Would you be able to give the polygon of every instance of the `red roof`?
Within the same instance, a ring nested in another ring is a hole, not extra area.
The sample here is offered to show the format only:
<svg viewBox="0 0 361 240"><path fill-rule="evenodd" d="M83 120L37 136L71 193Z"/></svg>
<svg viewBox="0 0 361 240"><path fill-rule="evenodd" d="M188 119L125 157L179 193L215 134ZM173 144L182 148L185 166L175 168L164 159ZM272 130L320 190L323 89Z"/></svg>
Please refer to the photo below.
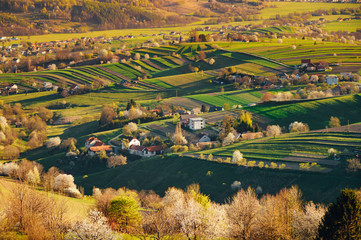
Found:
<svg viewBox="0 0 361 240"><path fill-rule="evenodd" d="M147 147L147 150L151 152L154 152L163 150L163 147L161 146L149 146L151 147Z"/></svg>
<svg viewBox="0 0 361 240"><path fill-rule="evenodd" d="M105 144L103 142L97 139L97 142L93 145L94 147L98 146L102 146Z"/></svg>
<svg viewBox="0 0 361 240"><path fill-rule="evenodd" d="M130 148L131 150L142 151L146 148L143 146L131 145Z"/></svg>
<svg viewBox="0 0 361 240"><path fill-rule="evenodd" d="M90 148L91 151L96 152L103 150L108 151L112 151L112 147L108 145L104 145L100 146L94 146Z"/></svg>

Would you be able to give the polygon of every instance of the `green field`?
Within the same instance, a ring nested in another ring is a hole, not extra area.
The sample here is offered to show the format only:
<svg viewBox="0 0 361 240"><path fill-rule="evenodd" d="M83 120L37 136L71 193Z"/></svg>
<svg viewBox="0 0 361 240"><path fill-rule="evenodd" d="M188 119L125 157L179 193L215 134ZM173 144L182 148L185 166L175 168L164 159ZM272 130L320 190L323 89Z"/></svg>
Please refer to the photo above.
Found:
<svg viewBox="0 0 361 240"><path fill-rule="evenodd" d="M283 103L274 103L259 105L247 108L250 111L259 114L272 120L274 124L278 124L281 126L289 127L287 126L294 121L300 121L308 124L311 129L321 129L328 125L331 116L339 117L341 125L345 125L349 122L350 124L360 122L361 102L361 94L354 95L337 97L327 99L306 101L307 102Z"/></svg>
<svg viewBox="0 0 361 240"><path fill-rule="evenodd" d="M276 6L276 8L266 8L262 10L261 9L261 14L264 19L274 18L276 14L282 15L286 15L290 13L298 12L299 13L318 10L318 9L329 10L335 8L335 9L352 8L359 8L360 4L356 4L348 3L349 4L330 3L308 2L309 3L303 2L272 2L271 4Z"/></svg>
<svg viewBox="0 0 361 240"><path fill-rule="evenodd" d="M247 90L245 91L235 91L231 93L213 95L215 94L202 94L189 96L189 98L197 100L213 106L222 106L226 103L230 105L231 108L234 105L246 105L250 103L254 103L260 101L261 93L251 90Z"/></svg>
<svg viewBox="0 0 361 240"><path fill-rule="evenodd" d="M356 32L356 30L361 28L361 20L359 19L355 20L351 20L346 22L336 22L326 23L324 28L324 29L330 32L335 31L343 31Z"/></svg>
<svg viewBox="0 0 361 240"><path fill-rule="evenodd" d="M126 187L139 190L142 189L153 190L162 195L167 188L173 186L180 188L184 188L193 183L199 183L202 192L208 195L214 200L219 202L223 202L234 193L231 189L230 185L235 181L240 181L242 184L242 188L261 186L264 193L269 193L274 194L284 187L289 187L292 185L298 185L304 193L304 199L327 203L334 200L339 195L339 190L346 187L357 188L361 186L359 181L356 181L355 177L344 178L342 174L325 174L306 172L252 168L248 169L231 164L224 164L185 157L170 156L163 158L159 157L157 158L143 159L138 161L132 162L127 165L113 169L109 169L88 175L87 179L77 178L77 184L85 186L87 193L95 186L102 188L111 187Z"/></svg>

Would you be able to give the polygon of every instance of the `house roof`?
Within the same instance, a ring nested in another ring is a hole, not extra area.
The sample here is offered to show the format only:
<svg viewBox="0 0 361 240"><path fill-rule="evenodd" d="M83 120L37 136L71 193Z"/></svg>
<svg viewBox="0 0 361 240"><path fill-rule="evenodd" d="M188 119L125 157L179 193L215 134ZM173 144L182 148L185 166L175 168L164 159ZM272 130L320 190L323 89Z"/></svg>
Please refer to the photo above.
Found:
<svg viewBox="0 0 361 240"><path fill-rule="evenodd" d="M96 152L103 150L108 151L112 151L112 147L109 145L103 145L99 146L94 146L90 148L91 151Z"/></svg>
<svg viewBox="0 0 361 240"><path fill-rule="evenodd" d="M190 120L195 121L204 121L204 119L199 117L195 117L197 118L190 118Z"/></svg>
<svg viewBox="0 0 361 240"><path fill-rule="evenodd" d="M208 137L208 135L203 133L200 133L195 136L199 139L200 139L205 136Z"/></svg>
<svg viewBox="0 0 361 240"><path fill-rule="evenodd" d="M98 139L94 137L91 137L89 138L84 142L88 143L92 142L94 140L98 140Z"/></svg>
<svg viewBox="0 0 361 240"><path fill-rule="evenodd" d="M133 137L127 137L126 139L130 142L135 139L137 140L137 138Z"/></svg>
<svg viewBox="0 0 361 240"><path fill-rule="evenodd" d="M131 145L129 149L137 151L143 151L146 147L143 146Z"/></svg>
<svg viewBox="0 0 361 240"><path fill-rule="evenodd" d="M149 146L151 147L147 147L146 149L151 152L154 152L163 150L163 147L161 146Z"/></svg>
<svg viewBox="0 0 361 240"><path fill-rule="evenodd" d="M94 145L92 145L96 147L97 146L102 146L105 144L103 142L97 139Z"/></svg>

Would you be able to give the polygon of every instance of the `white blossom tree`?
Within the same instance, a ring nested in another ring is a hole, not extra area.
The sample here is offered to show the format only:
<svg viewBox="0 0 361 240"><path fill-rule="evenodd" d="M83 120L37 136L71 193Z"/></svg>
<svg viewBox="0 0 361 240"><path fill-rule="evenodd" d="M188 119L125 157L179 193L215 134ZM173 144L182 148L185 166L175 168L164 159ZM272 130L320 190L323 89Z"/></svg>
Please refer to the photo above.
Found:
<svg viewBox="0 0 361 240"><path fill-rule="evenodd" d="M241 161L243 159L243 155L239 150L235 150L233 154L231 162L233 163L237 163Z"/></svg>
<svg viewBox="0 0 361 240"><path fill-rule="evenodd" d="M266 132L267 136L274 137L275 139L275 137L280 135L282 133L281 129L279 125L270 125L268 126L267 127Z"/></svg>
<svg viewBox="0 0 361 240"><path fill-rule="evenodd" d="M102 213L97 210L89 211L88 217L81 221L74 224L65 237L66 240L104 240L111 240L122 239L114 232L113 232L107 222L107 220Z"/></svg>

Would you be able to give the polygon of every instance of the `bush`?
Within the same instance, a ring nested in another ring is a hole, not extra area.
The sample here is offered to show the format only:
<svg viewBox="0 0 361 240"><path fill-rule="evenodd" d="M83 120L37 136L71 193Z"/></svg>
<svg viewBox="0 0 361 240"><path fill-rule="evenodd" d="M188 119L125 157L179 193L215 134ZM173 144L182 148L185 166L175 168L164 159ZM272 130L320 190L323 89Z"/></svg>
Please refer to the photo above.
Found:
<svg viewBox="0 0 361 240"><path fill-rule="evenodd" d="M184 152L188 151L188 146L178 145L174 145L170 148L171 150L171 152L176 153L180 152Z"/></svg>

